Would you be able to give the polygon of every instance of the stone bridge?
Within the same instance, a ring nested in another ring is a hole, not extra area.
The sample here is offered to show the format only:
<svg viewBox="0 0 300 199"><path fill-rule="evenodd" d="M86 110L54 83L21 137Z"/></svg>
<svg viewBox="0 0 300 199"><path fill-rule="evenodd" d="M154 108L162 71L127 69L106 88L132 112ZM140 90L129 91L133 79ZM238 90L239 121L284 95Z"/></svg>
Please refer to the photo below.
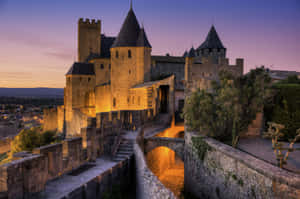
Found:
<svg viewBox="0 0 300 199"><path fill-rule="evenodd" d="M146 138L144 144L145 153L147 153L154 149L158 147L166 147L172 150L180 157L183 162L184 160L184 146L185 142L184 139L180 138L176 138L158 137L153 137L149 138Z"/></svg>

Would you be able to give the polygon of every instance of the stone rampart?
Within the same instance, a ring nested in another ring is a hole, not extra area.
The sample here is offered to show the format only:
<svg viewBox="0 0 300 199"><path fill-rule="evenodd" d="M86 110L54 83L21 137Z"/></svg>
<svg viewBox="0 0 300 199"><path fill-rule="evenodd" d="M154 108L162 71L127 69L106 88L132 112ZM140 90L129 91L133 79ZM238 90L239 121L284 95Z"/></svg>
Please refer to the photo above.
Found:
<svg viewBox="0 0 300 199"><path fill-rule="evenodd" d="M84 157L81 137L76 137L78 138L66 139L61 143L53 144L34 149L32 154L28 153L21 159L19 158L11 162L0 166L0 196L9 199L39 198L40 197L39 193L44 190L46 182L56 178L83 165L86 162Z"/></svg>
<svg viewBox="0 0 300 199"><path fill-rule="evenodd" d="M133 157L132 156L122 161L117 163L113 166L102 171L100 169L96 171L94 176L90 178L89 177L81 179L78 186L70 187L64 191L56 194L47 192L47 191L42 193L42 198L47 199L90 199L103 198L107 198L112 195L117 193L112 193L118 188L122 194L122 192L127 192L133 186L134 180L131 171L134 170Z"/></svg>
<svg viewBox="0 0 300 199"><path fill-rule="evenodd" d="M151 171L148 167L145 159L144 154L138 144L135 144L134 147L135 158L136 164L136 177L137 189L136 187L137 193L137 198L144 199L160 199L165 198L172 199L176 198L172 191L171 191L165 187L162 183Z"/></svg>
<svg viewBox="0 0 300 199"><path fill-rule="evenodd" d="M185 180L185 191L190 192L194 195L200 198L206 198L208 197L212 199L226 198L230 199L247 198L269 198L280 199L285 198L298 199L300 195L300 175L286 171L254 157L246 153L219 142L213 139L203 137L198 140L201 146L199 150L193 147L192 139L196 134L189 132L185 132Z"/></svg>
<svg viewBox="0 0 300 199"><path fill-rule="evenodd" d="M11 162L0 166L0 196L4 198L11 199L29 199L33 198L41 191L45 188L45 185L48 178L48 160L45 156L41 155L32 155L32 156Z"/></svg>

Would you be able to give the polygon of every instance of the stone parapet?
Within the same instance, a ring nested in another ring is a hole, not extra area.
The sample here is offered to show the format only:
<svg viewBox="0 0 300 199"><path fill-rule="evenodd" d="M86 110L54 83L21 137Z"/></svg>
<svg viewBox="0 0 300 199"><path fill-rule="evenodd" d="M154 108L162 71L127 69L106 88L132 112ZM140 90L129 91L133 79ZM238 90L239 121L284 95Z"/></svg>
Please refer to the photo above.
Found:
<svg viewBox="0 0 300 199"><path fill-rule="evenodd" d="M192 144L192 138L196 136L196 134L190 132L186 132L185 137L185 185L186 191L193 193L196 197L207 197L216 199L221 197L233 199L242 198L270 198L278 199L285 198L298 199L300 195L300 175L295 173L290 172L270 164L241 151L219 142L213 139L204 137L201 139L202 147L200 147L202 151L198 151ZM199 153L203 155L200 158Z"/></svg>
<svg viewBox="0 0 300 199"><path fill-rule="evenodd" d="M174 194L174 193L164 186L160 180L154 175L148 167L145 160L144 154L138 144L134 144L134 150L136 165L136 170L137 192L137 198L144 199L159 199L163 198L174 199L176 198Z"/></svg>
<svg viewBox="0 0 300 199"><path fill-rule="evenodd" d="M22 199L37 198L40 191L44 190L48 175L48 160L45 156L41 155L31 155L33 156L17 160L0 166L0 193L6 197L4 198L13 199Z"/></svg>

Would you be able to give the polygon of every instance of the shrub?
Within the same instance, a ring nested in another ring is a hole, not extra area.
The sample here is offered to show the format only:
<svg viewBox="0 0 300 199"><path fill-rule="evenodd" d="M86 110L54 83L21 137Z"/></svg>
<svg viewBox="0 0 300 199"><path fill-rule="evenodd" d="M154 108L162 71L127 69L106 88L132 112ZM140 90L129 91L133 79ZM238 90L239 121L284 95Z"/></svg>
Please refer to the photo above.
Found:
<svg viewBox="0 0 300 199"><path fill-rule="evenodd" d="M53 143L54 142L58 141L56 134L56 132L50 131L42 132L40 128L33 128L29 129L24 129L16 136L12 142L11 147L11 154L12 154L23 151L31 151L35 148Z"/></svg>
<svg viewBox="0 0 300 199"><path fill-rule="evenodd" d="M281 131L284 135L281 139L288 141L289 139L293 139L296 135L296 130L300 128L300 84L300 80L296 80L294 77L274 84L273 87L274 92L273 103L269 104L265 107L265 111L266 121L270 121L281 124L285 126ZM299 83L295 84L290 82L296 82L298 81Z"/></svg>

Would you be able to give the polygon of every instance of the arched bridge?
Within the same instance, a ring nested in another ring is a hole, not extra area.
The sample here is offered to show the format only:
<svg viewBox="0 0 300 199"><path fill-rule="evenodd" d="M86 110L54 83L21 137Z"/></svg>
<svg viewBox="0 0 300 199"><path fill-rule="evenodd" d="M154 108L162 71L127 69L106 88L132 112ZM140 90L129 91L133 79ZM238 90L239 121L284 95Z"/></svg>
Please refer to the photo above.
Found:
<svg viewBox="0 0 300 199"><path fill-rule="evenodd" d="M149 138L146 138L144 148L146 153L147 153L156 148L161 146L166 147L172 150L180 157L183 162L184 160L184 146L185 142L184 139L180 138L176 138L158 137L153 137Z"/></svg>

